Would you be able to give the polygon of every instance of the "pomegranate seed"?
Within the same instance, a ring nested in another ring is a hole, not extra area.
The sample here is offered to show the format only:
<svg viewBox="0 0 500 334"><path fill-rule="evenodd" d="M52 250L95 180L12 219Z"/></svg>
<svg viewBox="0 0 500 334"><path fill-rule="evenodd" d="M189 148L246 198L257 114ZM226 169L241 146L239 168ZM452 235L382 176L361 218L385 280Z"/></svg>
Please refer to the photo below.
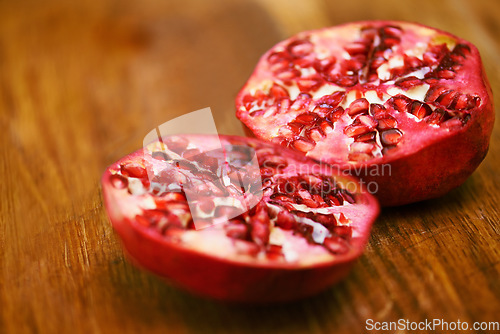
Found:
<svg viewBox="0 0 500 334"><path fill-rule="evenodd" d="M432 110L429 105L428 105L417 100L413 101L410 108L411 112L411 114L415 115L417 118L422 119L432 113Z"/></svg>
<svg viewBox="0 0 500 334"><path fill-rule="evenodd" d="M437 125L442 123L445 118L446 113L445 110L438 108L436 108L432 113L426 120L427 123Z"/></svg>
<svg viewBox="0 0 500 334"><path fill-rule="evenodd" d="M331 111L326 117L329 120L333 123L339 119L341 118L345 111L342 107L337 107Z"/></svg>
<svg viewBox="0 0 500 334"><path fill-rule="evenodd" d="M280 135L286 138L290 139L299 135L304 125L296 122L293 122L288 124L281 127L278 132L279 134Z"/></svg>
<svg viewBox="0 0 500 334"><path fill-rule="evenodd" d="M283 71L276 74L276 78L284 82L285 83L289 82L291 80L300 76L300 71L294 68L287 68L287 69Z"/></svg>
<svg viewBox="0 0 500 334"><path fill-rule="evenodd" d="M426 94L425 98L424 99L425 102L432 102L436 101L436 99L448 89L444 88L446 87L432 86L431 87Z"/></svg>
<svg viewBox="0 0 500 334"><path fill-rule="evenodd" d="M367 133L356 137L355 140L355 141L360 142L367 142L374 141L376 137L376 132L374 131Z"/></svg>
<svg viewBox="0 0 500 334"><path fill-rule="evenodd" d="M249 113L249 116L252 117L256 117L263 116L265 114L265 110L261 109L257 110L255 110Z"/></svg>
<svg viewBox="0 0 500 334"><path fill-rule="evenodd" d="M345 134L349 137L356 137L364 134L368 132L370 132L370 127L369 129L366 125L358 124L360 125L351 124L344 128L344 134Z"/></svg>
<svg viewBox="0 0 500 334"><path fill-rule="evenodd" d="M284 60L289 60L290 58L289 54L287 52L281 51L279 52L275 52L270 54L267 59L270 64L274 64L280 62L281 62Z"/></svg>
<svg viewBox="0 0 500 334"><path fill-rule="evenodd" d="M115 189L123 189L127 187L128 185L128 179L123 176L119 174L113 174L109 176L109 181Z"/></svg>
<svg viewBox="0 0 500 334"><path fill-rule="evenodd" d="M444 92L434 101L447 108L450 108L455 100L460 94L461 93L452 90L448 90Z"/></svg>
<svg viewBox="0 0 500 334"><path fill-rule="evenodd" d="M290 195L283 193L274 193L269 197L273 200L276 200L282 202L287 202L292 203L293 201L292 197Z"/></svg>
<svg viewBox="0 0 500 334"><path fill-rule="evenodd" d="M328 204L332 206L339 206L343 205L343 202L344 200L340 194L328 194L325 199Z"/></svg>
<svg viewBox="0 0 500 334"><path fill-rule="evenodd" d="M296 58L303 57L307 55L312 52L314 47L313 46L311 42L307 40L295 40L297 41L292 41L287 47L287 51L294 57Z"/></svg>
<svg viewBox="0 0 500 334"><path fill-rule="evenodd" d="M296 224L295 218L294 217L290 212L286 211L280 211L277 216L276 220L275 225L285 230L291 230L295 228Z"/></svg>
<svg viewBox="0 0 500 334"><path fill-rule="evenodd" d="M278 105L278 113L284 113L288 112L288 111L290 107L291 103L289 98L281 98L277 105Z"/></svg>
<svg viewBox="0 0 500 334"><path fill-rule="evenodd" d="M298 111L299 110L306 110L308 107L311 101L311 95L303 92L299 94L290 107L290 109Z"/></svg>
<svg viewBox="0 0 500 334"><path fill-rule="evenodd" d="M409 56L405 54L404 56L403 54L404 59L404 63L406 68L415 69L419 68L423 66L423 61L418 58L414 56Z"/></svg>
<svg viewBox="0 0 500 334"><path fill-rule="evenodd" d="M188 146L189 142L186 138L182 137L177 137L171 136L163 142L167 145L168 149L180 155L186 148Z"/></svg>
<svg viewBox="0 0 500 334"><path fill-rule="evenodd" d="M121 173L125 176L136 178L147 178L148 174L147 175L147 171L144 166L138 163L134 162L128 162L130 163L125 163L121 165Z"/></svg>
<svg viewBox="0 0 500 334"><path fill-rule="evenodd" d="M327 249L332 253L337 255L344 254L349 252L350 248L349 244L343 239L341 237L333 236L331 237L325 238L324 243L323 243L325 248Z"/></svg>
<svg viewBox="0 0 500 334"><path fill-rule="evenodd" d="M277 260L284 257L284 255L282 252L282 246L276 245L271 245L273 244L269 245L267 251L266 250L266 255L269 260Z"/></svg>
<svg viewBox="0 0 500 334"><path fill-rule="evenodd" d="M318 89L321 85L323 81L323 79L319 76L315 75L313 76L301 78L297 81L297 84L301 92L305 92L314 91Z"/></svg>
<svg viewBox="0 0 500 334"><path fill-rule="evenodd" d="M397 145L401 140L403 135L401 131L397 129L391 129L381 132L380 137L381 143L384 145Z"/></svg>
<svg viewBox="0 0 500 334"><path fill-rule="evenodd" d="M388 102L388 104L394 108L394 110L401 112L408 112L412 100L405 96L400 94L390 98L387 102Z"/></svg>
<svg viewBox="0 0 500 334"><path fill-rule="evenodd" d="M441 79L453 79L455 77L456 73L454 71L450 70L441 70L436 73L436 76Z"/></svg>
<svg viewBox="0 0 500 334"><path fill-rule="evenodd" d="M325 104L329 105L331 107L335 107L344 99L345 93L344 91L337 91L330 95L326 95L320 98L317 102L318 105Z"/></svg>
<svg viewBox="0 0 500 334"><path fill-rule="evenodd" d="M199 209L203 212L208 214L209 213L210 213L215 209L215 205L212 199L208 198L204 198L200 200L199 199L198 205Z"/></svg>
<svg viewBox="0 0 500 334"><path fill-rule="evenodd" d="M248 226L243 223L237 222L239 223L230 223L225 226L225 231L227 236L236 239L240 239L244 240L247 239L248 235Z"/></svg>
<svg viewBox="0 0 500 334"><path fill-rule="evenodd" d="M265 245L269 243L270 232L269 223L268 223L257 221L252 220L251 229L251 237L254 242L259 245ZM267 217L268 219L269 221L269 217Z"/></svg>
<svg viewBox="0 0 500 334"><path fill-rule="evenodd" d="M467 55L470 54L471 50L469 46L464 44L458 44L454 47L453 52L453 53L459 55L464 58L466 58Z"/></svg>
<svg viewBox="0 0 500 334"><path fill-rule="evenodd" d="M306 136L315 142L321 141L325 136L325 135L321 128L319 127L315 127L306 131Z"/></svg>
<svg viewBox="0 0 500 334"><path fill-rule="evenodd" d="M372 115L375 119L379 119L380 116L381 118L381 115L386 115L386 109L383 105L379 104L372 103L371 105L370 103L369 111L370 115Z"/></svg>
<svg viewBox="0 0 500 334"><path fill-rule="evenodd" d="M338 85L344 87L351 87L357 84L358 83L358 79L357 76L351 75L352 76L344 75L343 76L331 78L330 81L332 81Z"/></svg>
<svg viewBox="0 0 500 334"><path fill-rule="evenodd" d="M328 228L329 227L331 227L336 226L336 222L337 224L335 217L331 214L327 214L315 213L314 216L314 220L319 223L323 225Z"/></svg>
<svg viewBox="0 0 500 334"><path fill-rule="evenodd" d="M313 66L315 70L319 73L322 73L327 72L332 69L332 68L336 62L336 58L332 56L331 57L323 59L315 59L312 66Z"/></svg>
<svg viewBox="0 0 500 334"><path fill-rule="evenodd" d="M395 85L400 87L404 89L407 89L412 88L420 84L421 84L421 79L418 78L414 76L410 76L410 77L403 78L396 81L395 84Z"/></svg>
<svg viewBox="0 0 500 334"><path fill-rule="evenodd" d="M350 226L340 225L332 228L332 232L337 236L340 237L345 240L349 240L352 236L352 229Z"/></svg>
<svg viewBox="0 0 500 334"><path fill-rule="evenodd" d="M378 129L381 130L385 130L389 129L394 128L397 126L397 120L393 117L390 115L385 116L387 117L378 120Z"/></svg>
<svg viewBox="0 0 500 334"><path fill-rule="evenodd" d="M362 113L368 113L369 103L365 98L360 98L358 99L353 101L350 105L347 111L350 116L353 116Z"/></svg>
<svg viewBox="0 0 500 334"><path fill-rule="evenodd" d="M289 94L287 90L281 86L275 83L274 83L270 90L269 95L277 99L285 98L289 98Z"/></svg>
<svg viewBox="0 0 500 334"><path fill-rule="evenodd" d="M351 56L359 54L363 54L367 53L369 49L369 45L360 41L356 41L345 46L344 48Z"/></svg>
<svg viewBox="0 0 500 334"><path fill-rule="evenodd" d="M376 120L372 117L368 115L361 115L356 118L356 119L362 124L366 126L371 129L375 128L378 124L377 120Z"/></svg>
<svg viewBox="0 0 500 334"><path fill-rule="evenodd" d="M333 127L331 121L327 120L323 120L325 121L322 121L320 125L319 125L322 131L326 134L330 133L333 129Z"/></svg>
<svg viewBox="0 0 500 334"><path fill-rule="evenodd" d="M318 115L314 113L308 112L309 113L304 113L297 116L294 121L300 124L307 125L309 125L317 121L318 117Z"/></svg>
<svg viewBox="0 0 500 334"><path fill-rule="evenodd" d="M344 199L349 203L351 204L355 203L355 201L354 197L351 193L344 189L340 189L339 191Z"/></svg>
<svg viewBox="0 0 500 334"><path fill-rule="evenodd" d="M305 138L300 138L292 142L292 147L299 151L304 152L304 153L310 151L314 148L316 144L313 142Z"/></svg>

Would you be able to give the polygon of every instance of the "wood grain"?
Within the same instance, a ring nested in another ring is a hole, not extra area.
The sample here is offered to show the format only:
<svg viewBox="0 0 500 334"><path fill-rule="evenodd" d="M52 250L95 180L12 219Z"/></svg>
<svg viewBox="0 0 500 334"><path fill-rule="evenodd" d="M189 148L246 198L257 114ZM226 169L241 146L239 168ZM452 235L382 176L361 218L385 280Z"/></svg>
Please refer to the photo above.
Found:
<svg viewBox="0 0 500 334"><path fill-rule="evenodd" d="M346 281L317 296L300 302L269 307L245 307L220 304L188 295L133 267L127 261L105 215L98 178L108 164L141 146L143 136L157 125L182 114L211 106L220 133L244 134L233 113L233 98L250 74L260 55L275 43L299 31L351 21L369 19L392 19L416 21L456 33L478 45L494 92L500 90L500 40L500 2L484 0L358 1L228 1L119 1L109 0L78 2L58 1L0 1L0 333L362 333L367 319L379 321L442 319L449 321L500 321L500 233L499 196L500 130L495 126L488 157L463 186L438 200L384 210L373 231L367 250Z"/></svg>

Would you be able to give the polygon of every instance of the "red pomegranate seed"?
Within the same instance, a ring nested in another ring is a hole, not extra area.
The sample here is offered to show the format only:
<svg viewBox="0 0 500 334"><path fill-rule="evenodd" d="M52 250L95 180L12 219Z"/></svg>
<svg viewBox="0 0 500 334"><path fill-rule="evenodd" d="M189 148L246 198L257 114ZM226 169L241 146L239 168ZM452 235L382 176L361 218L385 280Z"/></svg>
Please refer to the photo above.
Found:
<svg viewBox="0 0 500 334"><path fill-rule="evenodd" d="M215 209L215 205L212 199L208 198L203 198L198 202L198 206L201 211L208 214L209 213L210 213Z"/></svg>
<svg viewBox="0 0 500 334"><path fill-rule="evenodd" d="M296 225L296 221L294 217L290 212L282 210L278 214L276 220L275 225L285 230L290 230L294 229Z"/></svg>
<svg viewBox="0 0 500 334"><path fill-rule="evenodd" d="M447 108L450 108L455 100L460 94L461 93L452 90L448 90L444 92L434 101Z"/></svg>
<svg viewBox="0 0 500 334"><path fill-rule="evenodd" d="M139 164L139 163L134 162L130 162L121 165L121 173L125 176L136 178L147 178L148 174L147 171L144 166Z"/></svg>
<svg viewBox="0 0 500 334"><path fill-rule="evenodd" d="M244 240L247 239L248 235L248 227L244 223L238 222L236 223L232 223L226 224L225 228L226 234L229 237L236 239L240 239Z"/></svg>
<svg viewBox="0 0 500 334"><path fill-rule="evenodd" d="M317 75L313 75L313 76L301 78L297 81L297 85L299 88L301 92L308 92L317 90L322 84L323 83L323 79L319 76Z"/></svg>
<svg viewBox="0 0 500 334"><path fill-rule="evenodd" d="M312 52L314 48L311 42L307 40L295 40L297 41L293 41L287 46L287 50L293 57L298 58L303 57L307 55Z"/></svg>
<svg viewBox="0 0 500 334"><path fill-rule="evenodd" d="M340 237L345 240L349 240L352 236L352 229L350 226L342 225L338 225L333 228L332 231L335 235Z"/></svg>
<svg viewBox="0 0 500 334"><path fill-rule="evenodd" d="M299 151L304 152L304 153L309 151L313 149L314 148L316 144L312 141L309 140L305 138L299 138L292 142L292 147Z"/></svg>
<svg viewBox="0 0 500 334"><path fill-rule="evenodd" d="M251 237L254 242L259 245L265 245L269 243L270 232L269 223L268 223L257 221L252 220L251 225ZM269 216L268 219L269 221Z"/></svg>
<svg viewBox="0 0 500 334"><path fill-rule="evenodd" d="M345 110L341 107L336 107L336 108L332 110L329 114L325 117L333 123L342 117L342 116L345 112Z"/></svg>
<svg viewBox="0 0 500 334"><path fill-rule="evenodd" d="M337 91L332 94L321 97L317 102L318 105L325 104L329 105L331 107L336 107L343 100L345 96L345 92L343 91Z"/></svg>
<svg viewBox="0 0 500 334"><path fill-rule="evenodd" d="M355 141L360 142L370 142L375 140L376 136L376 132L374 131L355 137Z"/></svg>
<svg viewBox="0 0 500 334"><path fill-rule="evenodd" d="M320 127L315 127L306 131L306 136L315 142L321 141L325 136L325 134Z"/></svg>
<svg viewBox="0 0 500 334"><path fill-rule="evenodd" d="M386 118L379 119L378 122L378 127L376 127L380 130L385 130L389 129L394 128L397 126L397 120L393 117L390 115L388 115L384 117Z"/></svg>
<svg viewBox="0 0 500 334"><path fill-rule="evenodd" d="M372 116L366 115L361 115L356 118L361 124L362 124L366 126L371 129L375 128L378 124L377 120L375 120Z"/></svg>
<svg viewBox="0 0 500 334"><path fill-rule="evenodd" d="M403 78L396 81L395 84L395 85L400 87L404 89L407 89L412 88L420 84L421 84L421 79L418 78L414 76L410 76L410 77Z"/></svg>
<svg viewBox="0 0 500 334"><path fill-rule="evenodd" d="M336 236L332 236L332 237L325 238L324 243L325 248L327 249L334 254L339 254L337 255L344 254L348 252L349 252L350 248L349 244L343 239L340 237Z"/></svg>
<svg viewBox="0 0 500 334"><path fill-rule="evenodd" d="M270 90L269 95L276 98L276 99L289 98L289 94L288 91L281 86L275 83L274 83Z"/></svg>
<svg viewBox="0 0 500 334"><path fill-rule="evenodd" d="M432 113L426 120L427 123L432 124L438 125L442 123L444 121L446 113L445 110L438 108L436 108Z"/></svg>
<svg viewBox="0 0 500 334"><path fill-rule="evenodd" d="M304 125L296 122L293 122L283 126L279 129L279 135L289 139L299 135Z"/></svg>
<svg viewBox="0 0 500 334"><path fill-rule="evenodd" d="M314 113L308 112L309 113L304 113L297 116L294 121L300 124L307 125L309 125L317 121L318 117L318 115Z"/></svg>
<svg viewBox="0 0 500 334"><path fill-rule="evenodd" d="M408 112L412 100L407 97L403 95L397 95L392 97L387 101L388 105L392 106L396 111L403 112Z"/></svg>
<svg viewBox="0 0 500 334"><path fill-rule="evenodd" d="M372 115L375 119L379 119L382 115L383 116L387 115L386 110L386 109L383 105L379 104L372 103L371 105L370 103L369 111L370 115Z"/></svg>
<svg viewBox="0 0 500 334"><path fill-rule="evenodd" d="M110 183L112 184L114 188L119 189L123 189L127 187L128 185L128 179L121 175L117 174L111 174L109 178Z"/></svg>
<svg viewBox="0 0 500 334"><path fill-rule="evenodd" d="M432 113L432 110L429 105L428 105L417 100L413 101L410 108L411 112L411 114L415 115L417 118L422 119Z"/></svg>
<svg viewBox="0 0 500 334"><path fill-rule="evenodd" d="M381 143L384 145L397 145L401 140L403 135L401 131L397 129L391 129L381 132L380 137Z"/></svg>
<svg viewBox="0 0 500 334"><path fill-rule="evenodd" d="M344 133L349 137L356 137L364 134L370 132L370 128L365 125L361 124L355 125L356 124L352 124L344 128Z"/></svg>
<svg viewBox="0 0 500 334"><path fill-rule="evenodd" d="M362 113L368 113L369 103L365 98L360 98L358 99L353 101L350 105L347 111L350 116L353 116Z"/></svg>

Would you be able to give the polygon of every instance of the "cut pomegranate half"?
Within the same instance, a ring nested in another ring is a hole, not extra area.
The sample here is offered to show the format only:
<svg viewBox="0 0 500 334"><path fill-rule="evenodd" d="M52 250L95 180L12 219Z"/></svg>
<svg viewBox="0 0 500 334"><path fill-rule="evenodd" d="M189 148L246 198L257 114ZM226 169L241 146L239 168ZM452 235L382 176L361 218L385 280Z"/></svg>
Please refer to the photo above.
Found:
<svg viewBox="0 0 500 334"><path fill-rule="evenodd" d="M305 32L279 43L263 55L250 78L236 99L237 117L244 123L248 134L289 147L310 157L336 166L360 177L367 183L371 183L382 205L399 205L440 196L463 183L485 157L494 121L491 91L477 49L471 43L445 32L417 24L401 22L374 21L352 23L330 28Z"/></svg>
<svg viewBox="0 0 500 334"><path fill-rule="evenodd" d="M360 256L369 236L369 231L379 211L377 200L364 190L358 180L338 174L331 166L320 164L298 153L278 145L249 138L229 136L187 135L164 137L108 166L102 178L104 199L109 217L127 252L141 266L192 292L223 300L246 302L271 302L292 300L315 294L344 277L356 258ZM250 172L242 168L254 156L258 168ZM207 150L215 144L220 142L220 150ZM246 189L241 188L242 178L246 180Z"/></svg>

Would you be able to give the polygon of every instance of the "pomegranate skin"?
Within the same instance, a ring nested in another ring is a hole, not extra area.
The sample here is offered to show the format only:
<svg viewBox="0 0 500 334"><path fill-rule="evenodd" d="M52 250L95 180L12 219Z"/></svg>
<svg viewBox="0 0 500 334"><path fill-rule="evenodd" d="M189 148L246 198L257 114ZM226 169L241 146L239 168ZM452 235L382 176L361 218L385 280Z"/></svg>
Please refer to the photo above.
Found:
<svg viewBox="0 0 500 334"><path fill-rule="evenodd" d="M344 92L344 97L337 105L344 108L347 115L354 98L368 99L370 104L378 104L387 108L387 112L397 120L397 127L404 136L394 147L380 141L384 129L376 128L373 143L376 148L373 152L352 154L352 149L363 133L356 138L360 128L349 139L346 130L357 124L357 115L341 116L341 121L333 121L333 131L318 139L314 138L313 149L305 148L302 153L316 160L336 166L340 169L362 179L383 206L398 206L442 196L463 183L477 168L486 156L495 118L491 89L478 50L472 43L446 32L415 23L392 21L362 21L301 33L277 44L262 56L251 76L236 98L236 115L243 124L247 135L293 147L293 140L308 135L304 131L289 139L283 137L282 129L288 124L296 125L297 115L318 111L326 97ZM390 105L390 99L402 94L431 108L433 116L425 113L418 120L410 107L404 112ZM388 39L387 45L396 44L381 51L379 56L373 56L380 44L368 43L370 51L359 57L365 37L358 37L364 29L377 31L375 40ZM291 108L299 91L308 95L306 107ZM436 109L445 109L445 118L437 123L431 123ZM311 42L313 46L303 47L299 56L289 50L304 41ZM466 96L475 101L474 106L458 107L457 101ZM334 59L327 71L317 64L323 62L330 57ZM303 78L313 78L314 85L304 87ZM273 97L277 90L275 86L281 87L289 96L280 91L280 99ZM460 119L461 124L447 126L453 118ZM437 98L430 93L434 89L443 89ZM422 86L425 90L419 97L414 88ZM384 57L382 64L373 71L374 63ZM371 70L376 79L363 79ZM433 64L428 55L433 52L437 59ZM395 27L401 31L400 35L392 35ZM398 59L390 59L391 54L403 56ZM367 91L379 97L369 99ZM393 72L384 78L386 68ZM341 73L343 66L350 66L346 72ZM404 57L404 65L395 65ZM407 65L415 60L420 65ZM373 116L371 109L364 114ZM399 82L407 80L407 86ZM282 67L288 76L283 76ZM294 72L290 68L301 69ZM419 43L425 46L414 47ZM355 64L358 58L361 65Z"/></svg>
<svg viewBox="0 0 500 334"><path fill-rule="evenodd" d="M133 224L125 223L121 227L115 228L127 253L136 265L165 279L169 283L196 295L226 302L261 304L287 302L313 296L345 278L348 274L355 261L361 254L356 252L341 262L323 264L319 266L299 268L293 266L280 268L275 268L271 266L249 266L248 264L232 262L191 251L157 239L140 229L134 228Z"/></svg>
<svg viewBox="0 0 500 334"><path fill-rule="evenodd" d="M116 175L126 175L124 166L131 162L135 163L144 159L144 148L131 154L110 165L101 178L104 203L110 220L128 257L138 266L193 294L229 302L260 304L291 301L317 294L345 277L355 262L361 255L368 240L371 226L380 212L377 200L363 189L358 180L352 177L334 174L339 184L346 183L358 185L355 204L338 207L339 212L344 212L346 217L351 219L353 234L348 252L334 255L321 253L321 260L306 263L301 260L289 262L275 261L262 257L253 259L245 256L234 255L234 249L228 247L227 254L211 253L211 248L200 249L182 237L187 230L180 231L172 237L159 233L157 229L144 225L141 205L156 197L147 192L136 195L127 190L125 178L117 178ZM230 136L220 136L222 141L252 142L265 148L272 148L280 153L280 158L296 157L295 163L317 166L314 173L332 173L333 170L324 165L320 167L316 162L280 146L249 138ZM209 142L209 136L191 135L190 138L198 138L198 143ZM214 227L209 227L200 231L188 230L192 233L202 233ZM115 183L117 179L123 180L120 184ZM136 168L133 172L140 175ZM168 141L163 139L162 145ZM128 185L132 184L129 177ZM218 246L214 241L213 246Z"/></svg>

